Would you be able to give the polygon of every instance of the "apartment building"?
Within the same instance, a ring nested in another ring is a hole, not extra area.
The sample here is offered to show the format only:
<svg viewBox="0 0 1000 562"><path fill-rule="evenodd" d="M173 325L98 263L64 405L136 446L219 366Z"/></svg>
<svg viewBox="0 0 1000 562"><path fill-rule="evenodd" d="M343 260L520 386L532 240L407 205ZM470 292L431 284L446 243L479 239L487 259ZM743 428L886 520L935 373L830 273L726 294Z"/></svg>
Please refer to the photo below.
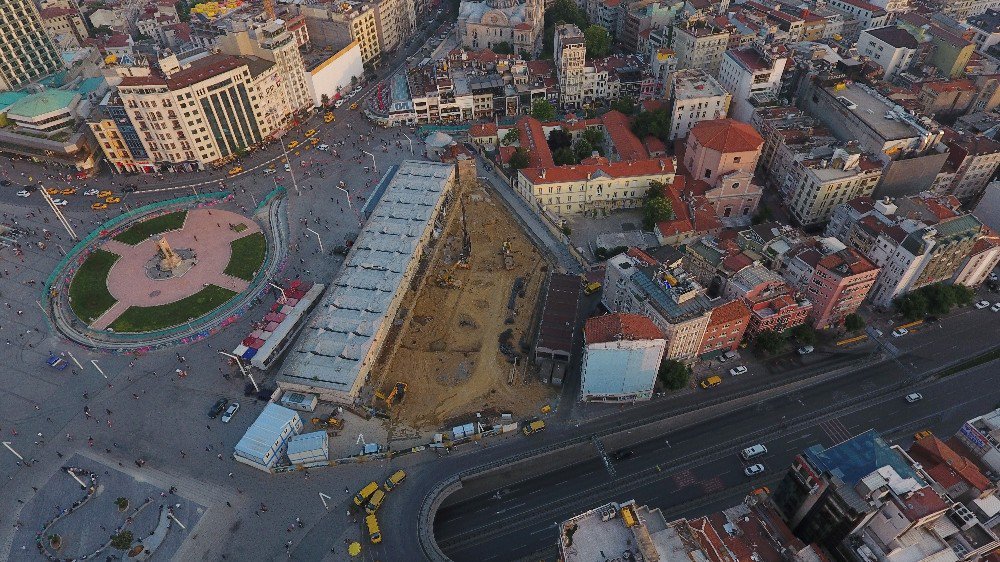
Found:
<svg viewBox="0 0 1000 562"><path fill-rule="evenodd" d="M724 55L719 74L719 83L733 95L730 116L740 121L747 122L751 120L754 107L750 100L764 96L777 96L781 87L781 81L787 60L785 49L756 42L748 47L727 50Z"/></svg>
<svg viewBox="0 0 1000 562"><path fill-rule="evenodd" d="M91 118L88 124L108 163L119 173L153 173L158 171L158 165L149 156L135 126L130 119L118 91L107 93L100 103L98 110Z"/></svg>
<svg viewBox="0 0 1000 562"><path fill-rule="evenodd" d="M953 284L962 285L970 287L977 287L984 283L1000 263L1000 240L995 233L989 230L986 235L977 241L969 253L956 269L950 281Z"/></svg>
<svg viewBox="0 0 1000 562"><path fill-rule="evenodd" d="M809 315L812 325L818 329L834 329L842 327L846 316L857 311L874 284L880 269L855 249L846 247L837 239L827 238L793 249L784 259L783 275L790 284L809 298L813 305Z"/></svg>
<svg viewBox="0 0 1000 562"><path fill-rule="evenodd" d="M633 248L608 260L607 264L602 301L608 309L616 312L641 314L649 318L662 332L667 342L663 357L678 360L691 360L699 354L706 330L710 322L713 304L705 294L705 289L682 268L680 258L670 262L659 262L645 253Z"/></svg>
<svg viewBox="0 0 1000 562"><path fill-rule="evenodd" d="M699 358L705 360L717 357L727 352L737 350L742 341L752 313L742 299L735 299L713 309L702 340Z"/></svg>
<svg viewBox="0 0 1000 562"><path fill-rule="evenodd" d="M260 26L243 31L226 35L219 43L219 48L223 53L240 56L251 56L275 62L280 77L279 86L282 91L280 96L268 102L273 104L278 116L283 118L296 112L311 108L314 102L303 60L294 34L288 31L282 21L269 21Z"/></svg>
<svg viewBox="0 0 1000 562"><path fill-rule="evenodd" d="M670 139L684 138L695 124L701 121L721 119L727 116L732 99L732 95L714 78L704 70L679 70L671 75L669 87L669 101L671 109Z"/></svg>
<svg viewBox="0 0 1000 562"><path fill-rule="evenodd" d="M945 143L949 148L949 155L942 173L948 175L947 181L935 187L935 193L953 195L963 202L977 201L995 176L1000 165L1000 143L987 136L977 135L967 135Z"/></svg>
<svg viewBox="0 0 1000 562"><path fill-rule="evenodd" d="M975 45L976 51L982 53L986 53L995 45L1000 44L1000 10L990 8L981 14L969 17L966 23L969 30L973 35L972 40Z"/></svg>
<svg viewBox="0 0 1000 562"><path fill-rule="evenodd" d="M891 18L889 12L877 5L861 0L831 0L827 3L827 7L842 13L859 23L857 30L876 28L888 25ZM857 35L852 33L850 39L856 39Z"/></svg>
<svg viewBox="0 0 1000 562"><path fill-rule="evenodd" d="M1000 473L1000 407L985 414L966 421L960 428L954 437L969 453L978 463L994 474Z"/></svg>
<svg viewBox="0 0 1000 562"><path fill-rule="evenodd" d="M675 50L677 58L677 68L683 70L701 70L713 76L717 75L722 62L723 55L728 47L730 35L728 31L700 23L687 23L674 26L674 36L672 48Z"/></svg>
<svg viewBox="0 0 1000 562"><path fill-rule="evenodd" d="M742 299L750 310L750 317L746 330L746 338L751 340L764 331L778 333L790 328L806 323L813 305L810 300L789 286L787 282L777 273L759 264L754 263L740 269L725 282L722 293L725 299Z"/></svg>
<svg viewBox="0 0 1000 562"><path fill-rule="evenodd" d="M561 24L556 26L554 41L554 56L557 76L559 83L560 106L566 109L579 109L584 102L584 71L586 60L586 41L582 31L574 24Z"/></svg>
<svg viewBox="0 0 1000 562"><path fill-rule="evenodd" d="M6 0L0 13L0 91L14 90L28 83L63 69L63 63L43 25L41 18L34 2L27 0Z"/></svg>
<svg viewBox="0 0 1000 562"><path fill-rule="evenodd" d="M629 402L647 400L652 397L659 367L665 350L666 342L661 331L649 318L638 314L613 313L587 319L584 328L584 356L582 361L580 401Z"/></svg>
<svg viewBox="0 0 1000 562"><path fill-rule="evenodd" d="M362 62L366 65L372 65L378 62L387 48L382 39L379 20L381 11L377 2L355 2L349 1L334 4L316 5L306 5L298 7L299 13L305 16L309 36L316 44L333 46L340 48L357 40L361 51ZM390 31L396 26L386 26Z"/></svg>
<svg viewBox="0 0 1000 562"><path fill-rule="evenodd" d="M915 38L909 33L902 29L895 26L888 26L863 30L860 34L857 46L859 54L871 59L883 69L884 73L883 79L891 82L899 72L907 70L911 64L919 46Z"/></svg>
<svg viewBox="0 0 1000 562"><path fill-rule="evenodd" d="M811 225L821 223L828 219L837 205L860 196L871 196L882 174L882 168L877 161L862 154L857 147L849 144L813 147L808 153L798 153L798 158L784 176L779 188L786 194L785 200L792 216L800 225Z"/></svg>
<svg viewBox="0 0 1000 562"><path fill-rule="evenodd" d="M40 21L46 32L55 44L64 49L81 47L89 36L87 29L80 14L79 10L71 8L55 7L50 7L39 10Z"/></svg>

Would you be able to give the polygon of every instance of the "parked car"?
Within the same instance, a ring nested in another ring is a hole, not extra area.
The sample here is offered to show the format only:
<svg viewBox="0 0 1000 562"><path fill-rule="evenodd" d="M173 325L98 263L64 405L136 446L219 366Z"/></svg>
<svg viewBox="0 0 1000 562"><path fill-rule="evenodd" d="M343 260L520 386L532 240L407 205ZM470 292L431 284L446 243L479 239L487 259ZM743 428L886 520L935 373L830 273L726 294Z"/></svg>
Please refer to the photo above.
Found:
<svg viewBox="0 0 1000 562"><path fill-rule="evenodd" d="M1000 302L997 302L991 307L991 311L996 312L1000 312Z"/></svg>
<svg viewBox="0 0 1000 562"><path fill-rule="evenodd" d="M976 309L982 310L983 309L990 307L991 305L990 301L982 300L974 304ZM22 192L19 192L19 196L20 194Z"/></svg>
<svg viewBox="0 0 1000 562"><path fill-rule="evenodd" d="M911 393L905 396L905 400L909 403L914 403L919 401L923 398L921 394L919 393Z"/></svg>
<svg viewBox="0 0 1000 562"><path fill-rule="evenodd" d="M7 187L13 184L12 183L10 180L4 179L2 180L0 180L0 186Z"/></svg>
<svg viewBox="0 0 1000 562"><path fill-rule="evenodd" d="M85 196L94 196L98 194L100 190L96 189L89 189L83 192L84 197Z"/></svg>
<svg viewBox="0 0 1000 562"><path fill-rule="evenodd" d="M893 337L902 337L908 334L909 333L907 329L905 328L898 328L892 332Z"/></svg>
<svg viewBox="0 0 1000 562"><path fill-rule="evenodd" d="M699 384L701 388L706 389L714 387L720 385L722 381L721 377L714 375L716 376L711 376L701 381Z"/></svg>
<svg viewBox="0 0 1000 562"><path fill-rule="evenodd" d="M763 464L758 463L753 465L747 466L744 472L747 476L752 477L762 474L766 470Z"/></svg>
<svg viewBox="0 0 1000 562"><path fill-rule="evenodd" d="M334 104L335 108L340 108L346 101L346 100L342 98L343 99L338 99Z"/></svg>
<svg viewBox="0 0 1000 562"><path fill-rule="evenodd" d="M220 420L224 423L228 423L239 409L241 405L237 402L230 404Z"/></svg>
<svg viewBox="0 0 1000 562"><path fill-rule="evenodd" d="M748 372L747 366L740 365L729 370L730 375L735 376L744 374Z"/></svg>
<svg viewBox="0 0 1000 562"><path fill-rule="evenodd" d="M228 403L228 399L224 398L220 398L214 403L209 412L209 417L213 419L219 416L225 409Z"/></svg>
<svg viewBox="0 0 1000 562"><path fill-rule="evenodd" d="M814 351L814 347L811 345L806 345L806 346L798 348L797 352L801 355L804 355L812 353Z"/></svg>
<svg viewBox="0 0 1000 562"><path fill-rule="evenodd" d="M267 176L272 174L276 173L276 169L272 168L267 168L263 171L263 175Z"/></svg>
<svg viewBox="0 0 1000 562"><path fill-rule="evenodd" d="M50 355L46 362L49 366L57 370L62 371L66 369L69 365L66 361L59 357L54 355Z"/></svg>
<svg viewBox="0 0 1000 562"><path fill-rule="evenodd" d="M17 196L22 197L28 197L30 196L30 192L25 190L21 190L16 193Z"/></svg>
<svg viewBox="0 0 1000 562"><path fill-rule="evenodd" d="M64 206L68 205L68 200L56 198L52 200L52 203L57 206Z"/></svg>

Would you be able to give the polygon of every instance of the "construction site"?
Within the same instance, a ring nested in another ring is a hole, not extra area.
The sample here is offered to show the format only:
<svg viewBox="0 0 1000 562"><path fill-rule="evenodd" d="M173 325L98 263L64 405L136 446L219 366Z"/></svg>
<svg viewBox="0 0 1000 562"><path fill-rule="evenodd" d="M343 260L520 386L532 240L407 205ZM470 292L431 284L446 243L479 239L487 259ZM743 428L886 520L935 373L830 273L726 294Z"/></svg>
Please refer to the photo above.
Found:
<svg viewBox="0 0 1000 562"><path fill-rule="evenodd" d="M530 363L529 354L539 316L539 297L549 267L502 203L475 181L456 187L442 235L427 250L420 265L422 273L405 298L411 308L400 311L373 372L379 374L371 406L388 414L396 438L474 421L478 412L485 417L507 412L518 418L537 411L555 395L556 389L539 381Z"/></svg>

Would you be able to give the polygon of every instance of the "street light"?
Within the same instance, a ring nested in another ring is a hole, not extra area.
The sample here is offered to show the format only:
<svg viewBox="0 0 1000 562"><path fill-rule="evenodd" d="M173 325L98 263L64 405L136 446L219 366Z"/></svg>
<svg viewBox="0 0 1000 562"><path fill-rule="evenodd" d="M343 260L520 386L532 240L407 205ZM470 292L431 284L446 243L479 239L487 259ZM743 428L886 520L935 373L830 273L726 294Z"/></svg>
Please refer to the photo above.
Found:
<svg viewBox="0 0 1000 562"><path fill-rule="evenodd" d="M404 137L408 141L411 154L412 156L413 154L413 150L412 141L404 132L400 131L401 133Z"/></svg>
<svg viewBox="0 0 1000 562"><path fill-rule="evenodd" d="M314 230L310 228L306 228L306 230L316 235L319 246L320 251L321 253L325 253L321 239L320 234Z"/></svg>
<svg viewBox="0 0 1000 562"><path fill-rule="evenodd" d="M288 170L295 190L298 196L302 194L297 184L294 174L294 169L288 157L287 148L282 139L287 131L286 127L282 127L280 136L278 138L282 148L284 161L287 166L288 164ZM272 108L268 110L268 114L272 116L276 115L276 111Z"/></svg>
<svg viewBox="0 0 1000 562"><path fill-rule="evenodd" d="M362 151L362 152L371 156L373 163L373 168L375 173L378 174L377 164L376 163L374 154L370 152L363 150Z"/></svg>
<svg viewBox="0 0 1000 562"><path fill-rule="evenodd" d="M256 392L260 393L260 389L251 374L243 365L239 357L238 356L221 351L219 351L220 354L231 358L235 360L243 375L249 378L254 387Z"/></svg>

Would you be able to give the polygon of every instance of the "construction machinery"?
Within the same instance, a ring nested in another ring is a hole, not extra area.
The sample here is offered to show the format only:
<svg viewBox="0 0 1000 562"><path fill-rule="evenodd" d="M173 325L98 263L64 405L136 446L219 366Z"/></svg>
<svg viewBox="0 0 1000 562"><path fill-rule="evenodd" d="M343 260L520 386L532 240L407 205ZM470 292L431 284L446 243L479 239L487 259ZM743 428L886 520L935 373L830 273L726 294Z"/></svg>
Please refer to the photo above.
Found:
<svg viewBox="0 0 1000 562"><path fill-rule="evenodd" d="M391 409L395 403L402 403L407 389L406 383L401 382L397 382L387 396L380 391L375 391L374 398L385 402L386 409Z"/></svg>
<svg viewBox="0 0 1000 562"><path fill-rule="evenodd" d="M327 418L313 417L310 422L317 427L333 429L343 429L343 420L335 417L331 415Z"/></svg>
<svg viewBox="0 0 1000 562"><path fill-rule="evenodd" d="M509 240L504 240L502 244L502 252L504 264L505 269L509 271L514 269L514 262L512 248Z"/></svg>

